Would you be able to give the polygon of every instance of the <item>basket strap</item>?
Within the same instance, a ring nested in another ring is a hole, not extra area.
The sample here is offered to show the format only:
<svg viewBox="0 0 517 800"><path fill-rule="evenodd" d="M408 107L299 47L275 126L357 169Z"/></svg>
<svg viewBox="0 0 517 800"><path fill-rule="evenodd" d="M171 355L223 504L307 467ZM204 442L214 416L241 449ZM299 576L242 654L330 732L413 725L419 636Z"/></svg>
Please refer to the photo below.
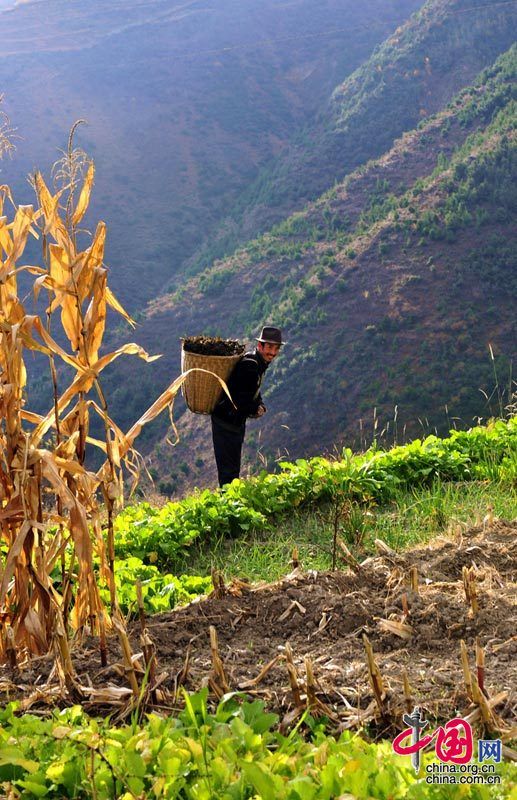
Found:
<svg viewBox="0 0 517 800"><path fill-rule="evenodd" d="M260 394L260 390L263 377L263 373L258 372L258 384L257 389L253 397L253 400L256 400ZM245 360L252 361L256 364L256 359L250 354L246 354L242 356L241 361Z"/></svg>

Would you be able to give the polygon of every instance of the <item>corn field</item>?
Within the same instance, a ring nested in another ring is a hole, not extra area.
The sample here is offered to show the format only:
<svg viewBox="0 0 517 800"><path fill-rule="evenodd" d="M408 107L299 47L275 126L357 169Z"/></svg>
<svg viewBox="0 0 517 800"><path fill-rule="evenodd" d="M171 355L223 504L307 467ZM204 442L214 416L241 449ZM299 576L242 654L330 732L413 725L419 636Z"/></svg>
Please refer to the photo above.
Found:
<svg viewBox="0 0 517 800"><path fill-rule="evenodd" d="M185 376L179 376L125 434L111 418L101 384L101 372L121 355L136 355L147 361L154 360L141 347L131 342L101 355L108 308L123 316L127 322L134 324L109 288L104 257L106 226L101 220L91 236L79 228L89 205L94 179L94 166L80 151L72 149L74 125L66 152L56 174L61 187L53 191L38 172L33 179L37 203L17 207L8 186L0 186L0 516L2 532L2 558L0 578L0 660L14 666L31 654L55 653L59 677L65 684L74 679L69 644L86 630L99 636L101 660L106 661L106 632L114 625L120 627L114 579L113 515L122 499L124 467L138 479L139 459L133 445L142 427L171 404ZM33 413L28 406L26 359L28 351L36 351L47 357L53 386L47 414ZM40 316L28 313L18 288L22 271L32 279L31 306L46 296L46 310ZM23 263L29 236L41 242L42 263L34 266ZM104 462L95 473L87 468L87 448L101 448ZM96 414L102 422L103 440L90 436L90 422ZM110 587L110 609L104 607L99 594L99 581ZM73 369L65 387L57 387L63 381L60 363ZM78 241L86 240L88 246L81 250Z"/></svg>

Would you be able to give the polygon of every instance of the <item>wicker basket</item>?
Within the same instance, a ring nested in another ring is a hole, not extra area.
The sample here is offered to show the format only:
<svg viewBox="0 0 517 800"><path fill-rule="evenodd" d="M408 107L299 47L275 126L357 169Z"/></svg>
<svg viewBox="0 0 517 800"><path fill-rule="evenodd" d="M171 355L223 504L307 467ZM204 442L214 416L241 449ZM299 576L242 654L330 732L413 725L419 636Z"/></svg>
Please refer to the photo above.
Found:
<svg viewBox="0 0 517 800"><path fill-rule="evenodd" d="M222 392L222 387L218 380L205 372L192 372L186 379L182 386L182 392L188 407L193 413L211 414ZM214 373L226 382L237 362L241 359L242 355L224 356L214 356L202 355L186 351L182 347L182 357L181 362L182 372L195 368L200 368Z"/></svg>

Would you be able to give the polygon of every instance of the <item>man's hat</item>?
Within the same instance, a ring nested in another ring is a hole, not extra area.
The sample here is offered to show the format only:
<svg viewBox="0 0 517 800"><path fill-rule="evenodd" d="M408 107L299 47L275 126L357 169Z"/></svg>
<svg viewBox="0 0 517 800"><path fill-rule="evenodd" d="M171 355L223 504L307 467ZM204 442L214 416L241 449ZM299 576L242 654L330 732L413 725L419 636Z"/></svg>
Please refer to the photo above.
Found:
<svg viewBox="0 0 517 800"><path fill-rule="evenodd" d="M280 329L272 326L263 326L260 336L256 340L263 343L268 343L281 345L287 343L282 340L282 335Z"/></svg>

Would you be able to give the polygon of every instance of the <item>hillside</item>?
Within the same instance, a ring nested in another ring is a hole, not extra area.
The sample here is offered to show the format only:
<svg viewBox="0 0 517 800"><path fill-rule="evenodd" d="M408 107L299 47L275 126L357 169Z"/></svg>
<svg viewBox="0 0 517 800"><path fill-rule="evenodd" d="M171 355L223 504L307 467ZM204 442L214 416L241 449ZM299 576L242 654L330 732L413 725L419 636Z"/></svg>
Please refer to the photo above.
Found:
<svg viewBox="0 0 517 800"><path fill-rule="evenodd" d="M112 527L109 509L102 522L83 506L74 434L51 451L25 446L25 465L12 459L16 494L2 502L5 563L0 675L0 767L4 797L110 800L132 798L324 800L346 796L382 800L416 800L431 796L424 777L452 752L442 733L462 726L470 776L489 775L484 788L466 786L462 798L500 800L515 784L515 618L517 416L439 438L434 436L399 447L282 464L281 472L235 481L223 490L202 491L158 508L147 503L124 506ZM421 772L397 746L409 738L406 715L417 705L433 739L440 724L435 751L422 752ZM68 484L40 483L32 504L20 502L20 488L33 490L39 477L31 472L35 453L46 455L44 466L55 461L55 475L69 470ZM502 757L488 772L477 741L498 738ZM82 593L99 590L99 602L82 624L78 620ZM72 526L80 510L96 526L79 537ZM3 424L2 465L8 464L10 428ZM29 621L30 640L15 636L23 614ZM451 800L450 786L431 790L433 800ZM11 489L10 475L3 469L1 486ZM3 401L13 393L3 377ZM188 563L188 575L178 573L180 562ZM58 509L61 494L69 508ZM85 486L95 490L94 475ZM26 590L36 575L35 591Z"/></svg>
<svg viewBox="0 0 517 800"><path fill-rule="evenodd" d="M270 464L278 453L298 457L357 440L361 418L370 438L373 434L371 418L375 407L380 430L398 406L398 432L422 430L416 418L444 428L455 415L469 422L473 415L490 411L479 392L493 389L495 364L504 383L508 375L503 356L511 356L515 340L513 301L515 293L515 262L511 244L516 219L512 183L515 179L515 90L516 50L512 48L470 88L462 91L447 108L401 138L387 154L355 172L312 205L189 282L179 293L152 305L139 338L152 349L157 342L170 343L167 355L150 368L134 370L142 393L147 396L176 373L177 354L171 353L177 337L197 331L254 336L263 319L272 319L285 328L289 343L267 377L266 397L270 412L260 424L260 435L250 422L247 462L257 465L257 448ZM162 445L153 467L174 487L213 479L208 424L202 417L186 415L179 419L182 441L174 450ZM139 412L139 396L117 373L121 384L114 397L129 418ZM143 438L151 441L160 431L151 428ZM498 361L491 363L488 345L492 346Z"/></svg>
<svg viewBox="0 0 517 800"><path fill-rule="evenodd" d="M96 189L88 221L103 218L109 226L108 253L114 291L135 314L174 276L263 167L279 154L299 129L312 122L336 84L358 67L377 45L417 8L421 0L391 0L379 6L377 0L367 0L359 5L350 1L324 0L316 5L309 0L280 4L274 0L261 0L260 10L254 0L222 0L218 3L122 0L89 1L49 0L15 5L13 0L7 9L0 6L1 47L0 52L0 92L6 97L4 106L19 134L14 159L2 163L2 181L10 184L20 204L33 201L25 178L36 166L47 174L67 142L68 130L76 119L86 119L89 125L81 127L76 142L94 158L97 166Z"/></svg>
<svg viewBox="0 0 517 800"><path fill-rule="evenodd" d="M0 505L2 565L0 580L0 796L7 798L254 800L517 800L516 651L517 459L516 303L517 43L511 44L517 0L430 0L412 17L421 0L124 0L0 0ZM286 342L261 385L268 414L249 421L241 477L217 489L209 418L189 413L180 394L180 337L208 333L252 342L264 323L281 325ZM76 144L94 153L98 172L72 144L54 172L23 174L49 161L56 137L64 143L71 120L93 115L90 128L77 122ZM38 206L22 205L35 190Z"/></svg>
<svg viewBox="0 0 517 800"><path fill-rule="evenodd" d="M254 468L284 454L305 455L378 433L394 415L400 433L448 426L452 415L470 422L473 415L490 413L479 390L492 392L494 365L507 381L504 356L511 356L513 344L511 301L513 200L509 182L513 173L511 86L515 76L514 50L454 98L454 87L472 82L475 71L493 58L509 39L511 4L490 4L490 19L486 8L433 0L382 44L344 84L339 83L326 110L322 110L327 85L345 65L338 59L327 75L325 56L321 64L323 83L303 80L297 103L310 122L293 151L304 157L291 173L289 155L264 177L260 202L283 220L221 261L212 261L221 241L211 234L214 218L186 205L180 191L174 201L195 220L196 235L214 238L214 247L178 264L178 289L153 300L137 317L141 324L135 334L116 328L105 341L110 349L132 336L150 352L165 355L153 366L119 361L103 378L113 416L125 430L179 371L179 337L198 332L253 338L266 319L284 325L289 344L266 380L269 414L261 428L250 426L246 463ZM168 492L214 479L207 421L187 414L180 419L182 443L173 451L164 446L155 451L153 466ZM152 245L179 253L166 231L174 224L177 236L189 236L187 223L172 219L172 207L159 192L160 215L138 205L138 225L122 212L117 179L110 183L111 199L97 191L95 198L123 223L124 250L132 260L138 253L132 237L152 235ZM243 100L225 72L218 79L210 68L210 85L199 72L203 114L211 103L230 130L234 111L241 131ZM283 113L280 98L270 94L272 62L260 58L269 109L257 127L256 94L249 95L250 119L245 129L262 146ZM161 270L137 258L124 274L123 302L135 281L148 296L165 287L166 259ZM281 13L298 13L303 54L295 48L290 59L304 58L325 33L309 34L311 6L294 5ZM133 8L143 64L148 54L150 21L137 15L156 14L160 3ZM143 197L154 197L150 187L156 176L168 182L166 165L161 161L137 186ZM271 176L278 167L279 185L297 188L286 207L275 202ZM38 411L49 407L50 379L41 376L32 397ZM164 425L145 428L139 446L147 453L164 437ZM254 215L253 197L240 197L249 225L236 236L261 227ZM161 159L163 151L148 136L149 148L137 157ZM117 90L111 46L105 86ZM229 13L230 3L214 19L215 28L226 42L224 10ZM249 79L251 62L231 74L238 81ZM284 143L298 131L301 119L284 127ZM208 158L206 174L216 176L216 162L203 146L203 156ZM199 7L194 3L178 24L177 35ZM225 152L234 167L244 165L234 148ZM231 205L228 194L216 201L222 216ZM88 61L90 79L97 67L84 47L78 50ZM128 42L106 24L106 34L126 47ZM302 195L321 191L327 192L304 206ZM111 229L108 240L118 248L118 232ZM230 232L223 248L233 250L234 235ZM71 4L62 13L72 15L82 8ZM162 17L164 42L172 30ZM195 23L191 35L209 35ZM242 6L241 13L250 22L251 7ZM116 262L111 285L118 291ZM500 361L490 362L489 343ZM192 95L185 92L184 103L192 108ZM241 190L227 173L236 197ZM201 126L212 143L213 128ZM237 45L228 55L242 58ZM424 116L436 106L442 109L433 116ZM293 61L283 64L291 76ZM28 367L37 373L37 358ZM294 98L286 88L285 103ZM328 145L338 141L334 155ZM284 210L301 209L288 216ZM152 44L159 53L159 38Z"/></svg>
<svg viewBox="0 0 517 800"><path fill-rule="evenodd" d="M103 642L89 630L76 635L63 681L54 653L19 661L17 670L4 666L0 688L6 701L18 700L18 713L34 710L44 718L51 707L81 703L92 714L116 713L117 721L135 712L128 681L137 693L140 711L177 711L190 701L178 693L179 685L192 692L208 686L210 704L234 689L259 697L290 727L308 707L316 717L323 713L333 732L349 728L375 737L395 733L405 704L421 704L433 719L446 720L459 708L474 724L483 710L476 732L504 733L509 743L516 664L511 654L515 639L512 612L515 599L517 420L516 416L439 438L434 436L387 450L374 449L329 460L322 457L282 464L281 471L234 482L223 490L204 490L158 508L146 502L126 506L115 518L116 600L126 619L127 638L108 631L102 664ZM385 690L372 693L365 650L372 647ZM103 602L113 604L99 552L90 571L100 583ZM486 656L486 670L472 671L480 686L482 698L464 665L476 651ZM63 580L55 571L53 589L58 597ZM122 668L133 652L134 671ZM4 721L14 726L13 707Z"/></svg>
<svg viewBox="0 0 517 800"><path fill-rule="evenodd" d="M281 153L275 163L265 169L240 197L218 232L187 266L192 273L209 264L216 258L231 253L236 246L269 227L334 185L359 165L384 153L403 132L411 130L423 119L442 109L458 90L470 83L478 73L513 43L517 19L515 5L497 2L475 3L470 0L430 0L376 49L370 58L334 90L326 106L313 125L307 126L302 135Z"/></svg>
<svg viewBox="0 0 517 800"><path fill-rule="evenodd" d="M465 639L472 650L473 629L485 646L491 698L502 694L497 721L501 728L512 723L511 700L517 674L517 666L511 658L515 585L513 572L516 556L516 525L499 520L487 530L479 527L464 531L460 544L441 539L428 546L366 559L359 568L330 572L296 570L275 583L254 585L237 579L202 601L147 619L147 634L157 652L162 673L160 687L161 697L171 697L180 674L188 691L195 692L207 684L216 698L226 691L250 691L286 721L304 711L289 680L289 646L303 692L306 663L313 663L318 680L319 713L325 713L332 724L349 730L377 724L386 735L392 732L404 706L402 689L404 672L410 680L411 692L436 719L452 719L458 706L470 710L470 700L461 683L460 640ZM116 637L109 637L109 667L99 668L95 640L89 638L73 658L78 675L88 675L92 698L88 705L89 713L102 713L110 691L123 701L127 678L122 669L123 653ZM373 648L384 681L389 688L383 699L383 721L379 720L365 665L364 635ZM472 551L482 552L482 569L475 569L481 608L473 623L463 593L462 569L472 564ZM141 634L140 622L135 622L127 629L133 652L138 652ZM214 672L214 647L209 628L215 628L224 667ZM44 706L45 693L36 691L23 700L25 708ZM411 569L416 569L422 585L415 593L406 584ZM33 681L33 670L27 665L18 680L29 686ZM411 614L404 616L401 594L406 590ZM46 677L52 662L45 658L38 669Z"/></svg>

